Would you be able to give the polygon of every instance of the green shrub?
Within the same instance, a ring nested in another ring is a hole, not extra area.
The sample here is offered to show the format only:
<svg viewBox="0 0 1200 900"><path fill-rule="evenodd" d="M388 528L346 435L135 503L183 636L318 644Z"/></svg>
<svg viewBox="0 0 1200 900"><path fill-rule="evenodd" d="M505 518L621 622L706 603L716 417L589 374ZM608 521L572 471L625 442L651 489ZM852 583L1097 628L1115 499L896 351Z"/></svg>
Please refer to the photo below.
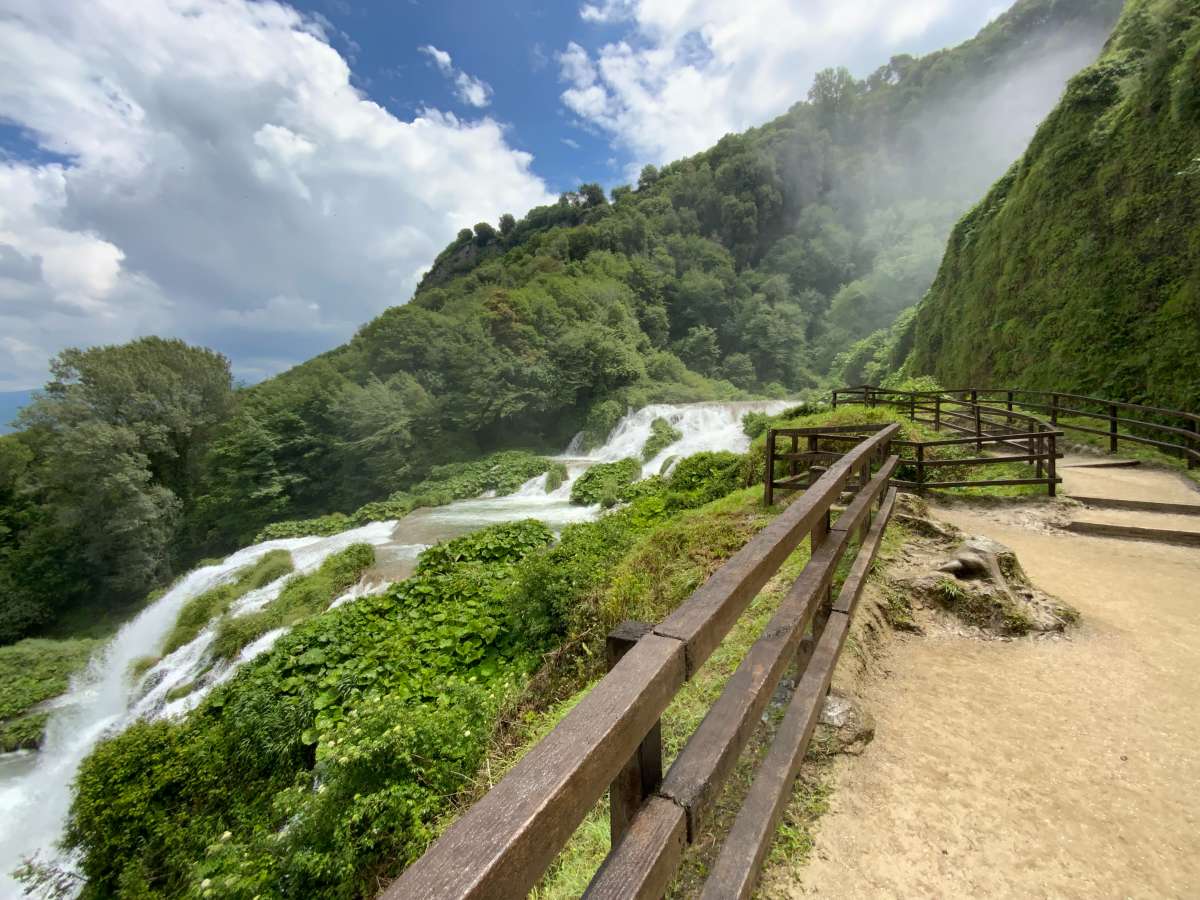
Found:
<svg viewBox="0 0 1200 900"><path fill-rule="evenodd" d="M742 425L743 433L752 440L763 434L766 430L772 417L768 413L752 411L745 414L742 419Z"/></svg>
<svg viewBox="0 0 1200 900"><path fill-rule="evenodd" d="M81 767L66 840L81 850L87 897L110 896L151 873L154 896L193 896L211 885L224 896L365 896L424 850L451 798L466 785L481 762L497 707L540 659L527 634L515 628L508 597L520 556L549 538L542 525L519 523L485 530L473 553L438 553L439 562L379 595L311 618L280 639L272 651L247 664L180 722L140 723L100 745ZM366 557L352 548L314 573L344 580Z"/></svg>
<svg viewBox="0 0 1200 900"><path fill-rule="evenodd" d="M176 623L166 640L162 652L164 656L195 639L209 622L218 616L224 614L235 601L251 591L265 586L292 571L293 563L290 553L285 550L277 549L264 554L258 561L238 571L234 581L215 587L187 601L179 612Z"/></svg>
<svg viewBox="0 0 1200 900"><path fill-rule="evenodd" d="M564 484L570 475L565 464L560 462L552 462L546 473L545 489L546 493L552 493L560 488Z"/></svg>
<svg viewBox="0 0 1200 900"><path fill-rule="evenodd" d="M523 558L531 552L552 542L553 533L540 521L530 519L516 522L502 524L435 545L421 553L416 571L417 575L445 574L458 564L470 562L510 564Z"/></svg>
<svg viewBox="0 0 1200 900"><path fill-rule="evenodd" d="M657 417L651 422L651 433L643 448L642 455L642 461L649 462L663 450L683 437L682 432L672 426L665 418Z"/></svg>
<svg viewBox="0 0 1200 900"><path fill-rule="evenodd" d="M210 651L216 659L230 659L251 642L271 630L292 625L325 610L332 601L358 581L362 573L374 563L374 547L361 543L352 545L328 557L315 572L307 575L298 575L288 580L278 595L262 609L245 615L233 617L226 615L220 622Z"/></svg>
<svg viewBox="0 0 1200 900"><path fill-rule="evenodd" d="M669 493L668 502L679 508L692 508L722 497L743 486L745 481L745 456L730 452L702 452L681 460L672 471L667 482Z"/></svg>
<svg viewBox="0 0 1200 900"><path fill-rule="evenodd" d="M589 505L600 504L607 507L619 501L622 489L637 480L641 473L641 463L633 458L627 458L611 463L599 463L586 470L572 485L571 502L580 505Z"/></svg>

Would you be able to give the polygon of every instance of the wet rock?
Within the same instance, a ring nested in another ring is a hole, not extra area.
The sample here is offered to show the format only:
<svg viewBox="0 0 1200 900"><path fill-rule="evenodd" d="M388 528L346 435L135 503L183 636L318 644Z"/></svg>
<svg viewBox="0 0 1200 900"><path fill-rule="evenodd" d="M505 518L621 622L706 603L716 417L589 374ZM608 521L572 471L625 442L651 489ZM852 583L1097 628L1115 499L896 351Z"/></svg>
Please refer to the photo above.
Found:
<svg viewBox="0 0 1200 900"><path fill-rule="evenodd" d="M928 605L948 610L967 624L996 635L1013 636L1036 632L1042 633L1061 632L1079 620L1077 610L1032 586L1012 549L985 537L972 537L963 541L936 568L937 574L923 574L903 579L903 585L914 596Z"/></svg>
<svg viewBox="0 0 1200 900"><path fill-rule="evenodd" d="M826 698L819 721L823 727L818 737L818 750L824 754L844 753L851 755L860 755L875 735L875 719L864 708L849 698L831 692Z"/></svg>

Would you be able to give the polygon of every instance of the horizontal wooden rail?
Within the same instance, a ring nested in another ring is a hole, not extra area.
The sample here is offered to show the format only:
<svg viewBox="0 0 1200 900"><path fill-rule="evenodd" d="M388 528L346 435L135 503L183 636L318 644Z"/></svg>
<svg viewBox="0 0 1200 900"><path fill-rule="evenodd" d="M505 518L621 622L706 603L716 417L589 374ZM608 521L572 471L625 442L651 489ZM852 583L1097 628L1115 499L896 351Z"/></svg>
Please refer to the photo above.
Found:
<svg viewBox="0 0 1200 900"><path fill-rule="evenodd" d="M585 893L587 899L660 896L677 866L680 857L679 828L683 823L688 842L697 840L715 800L758 724L762 714L788 664L797 656L805 629L812 623L818 649L829 633L849 621L894 505L895 490L886 490L887 476L897 463L893 456L830 530L758 639L748 652L712 708L673 763L659 791L660 799L670 800L673 809L658 803L643 807L625 840L610 854ZM865 523L871 507L878 499L883 502L863 541L836 603L828 604L827 623L818 621L820 609L837 565L855 533ZM823 667L831 661L817 653L809 655L803 677L816 670L827 686L828 676Z"/></svg>
<svg viewBox="0 0 1200 900"><path fill-rule="evenodd" d="M812 558L789 595L802 623L820 620L819 610L810 617L808 594L829 584L854 527L865 528L872 502L882 497L897 458L885 458L898 425L881 425L816 477L810 487L732 557L668 617L635 642L569 714L381 895L389 900L416 898L439 900L524 896L538 880L600 797L632 763L681 685L705 662L757 594L807 535L816 543ZM632 856L638 841L651 841L661 850L642 870L641 884L661 884L672 872L687 835L686 823L703 804L706 789L697 778L705 771L719 778L743 730L729 743L680 755L667 774L657 796L647 796L615 850ZM830 510L849 485L857 492L854 499L830 529ZM617 896L644 896L623 887ZM716 761L709 771L695 760Z"/></svg>
<svg viewBox="0 0 1200 900"><path fill-rule="evenodd" d="M974 388L934 391L906 392L862 386L834 391L834 404L850 402L874 405L880 402L900 407L906 403L915 411L929 412L931 400L935 407L934 428L940 430L942 417L952 418L957 414L936 410L942 405L978 404L995 410L997 404L1003 404L1005 412L1017 416L1022 408L1048 414L1051 425L1066 431L1108 438L1108 453L1117 454L1122 442L1152 447L1183 459L1190 469L1200 465L1200 413L1064 392L1021 389ZM1060 417L1076 417L1107 423L1107 429L1060 421ZM953 430L963 430L946 423Z"/></svg>
<svg viewBox="0 0 1200 900"><path fill-rule="evenodd" d="M958 398L950 392L911 392L864 386L833 391L832 404L886 405L907 413L910 420L930 425L937 431L947 430L964 436L958 438L927 440L893 440L894 447L914 447L914 458L901 460L907 468L915 467L916 479L897 479L896 483L919 491L929 488L987 487L1007 484L1017 486L1044 483L1050 496L1054 496L1061 481L1056 472L1056 461L1062 457L1057 448L1057 441L1064 434L1055 427L1019 410L1013 392L1004 392L1004 400L980 400L978 390L961 391ZM930 481L925 477L928 469L949 466L970 468L1015 463L1030 464L1034 469L1035 478L1018 477L1003 479ZM973 445L978 453L970 458L937 458L932 455L940 448ZM1003 448L1016 452L1005 456L983 456L986 446ZM837 441L834 436L819 434L812 440L812 450L822 441ZM777 483L773 487L788 489L795 483ZM932 418L918 417L917 412L932 414ZM799 440L798 432L791 440Z"/></svg>

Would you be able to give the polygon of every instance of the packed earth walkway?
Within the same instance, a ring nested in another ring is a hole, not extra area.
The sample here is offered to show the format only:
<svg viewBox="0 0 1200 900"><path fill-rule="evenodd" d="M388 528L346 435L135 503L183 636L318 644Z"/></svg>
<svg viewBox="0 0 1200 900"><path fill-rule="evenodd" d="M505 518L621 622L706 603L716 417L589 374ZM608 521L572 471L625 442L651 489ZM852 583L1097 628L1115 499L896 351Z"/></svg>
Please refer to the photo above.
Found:
<svg viewBox="0 0 1200 900"><path fill-rule="evenodd" d="M1079 535L1021 522L1019 517L986 507L932 507L935 518L1010 546L1035 585L1079 609L1083 622L1066 636L982 641L944 630L897 637L883 660L886 673L867 682L858 699L876 720L875 738L861 755L837 761L829 812L820 821L807 864L776 863L764 876L764 894L774 897L950 897L1179 898L1200 896L1200 703L1200 549ZM1074 468L1067 459L1062 472L1066 494L1196 504L1200 495L1175 474L1138 469ZM1129 513L1129 524L1145 524L1145 513ZM1105 517L1116 523L1123 513L1109 510Z"/></svg>

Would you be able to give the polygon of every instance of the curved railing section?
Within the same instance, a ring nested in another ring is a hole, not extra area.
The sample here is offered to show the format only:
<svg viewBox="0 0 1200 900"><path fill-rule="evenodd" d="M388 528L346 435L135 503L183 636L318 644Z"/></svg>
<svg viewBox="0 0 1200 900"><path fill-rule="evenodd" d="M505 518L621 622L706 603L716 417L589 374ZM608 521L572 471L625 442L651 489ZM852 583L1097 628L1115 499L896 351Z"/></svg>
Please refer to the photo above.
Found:
<svg viewBox="0 0 1200 900"><path fill-rule="evenodd" d="M1009 404L993 405L969 393L965 399L952 392L914 392L864 386L833 391L833 406L893 407L913 420L931 426L934 430L963 436L929 440L893 440L893 446L903 453L899 473L892 483L911 490L1045 485L1049 496L1055 496L1061 480L1056 467L1063 430ZM765 491L769 502L774 489L801 486L797 469L818 460L823 447L834 447L849 438L827 427L815 429L777 429L767 441L768 473L778 473L770 458L783 459L791 468L791 478L767 478ZM791 439L790 451L779 452L776 443L778 436ZM847 426L840 430L861 434L862 426ZM801 438L809 445L804 453L798 449ZM1026 467L1013 474L1012 463Z"/></svg>
<svg viewBox="0 0 1200 900"><path fill-rule="evenodd" d="M1185 461L1190 470L1200 466L1200 414L1184 411L1063 392L1002 388L971 388L936 391L910 392L889 390L871 386L861 386L833 391L833 404L860 403L870 406L883 404L903 406L917 403L924 411L934 404L979 404L991 409L1002 409L1010 413L1034 413L1045 417L1049 425L1060 431L1106 438L1110 454L1118 453L1122 443L1149 446Z"/></svg>

